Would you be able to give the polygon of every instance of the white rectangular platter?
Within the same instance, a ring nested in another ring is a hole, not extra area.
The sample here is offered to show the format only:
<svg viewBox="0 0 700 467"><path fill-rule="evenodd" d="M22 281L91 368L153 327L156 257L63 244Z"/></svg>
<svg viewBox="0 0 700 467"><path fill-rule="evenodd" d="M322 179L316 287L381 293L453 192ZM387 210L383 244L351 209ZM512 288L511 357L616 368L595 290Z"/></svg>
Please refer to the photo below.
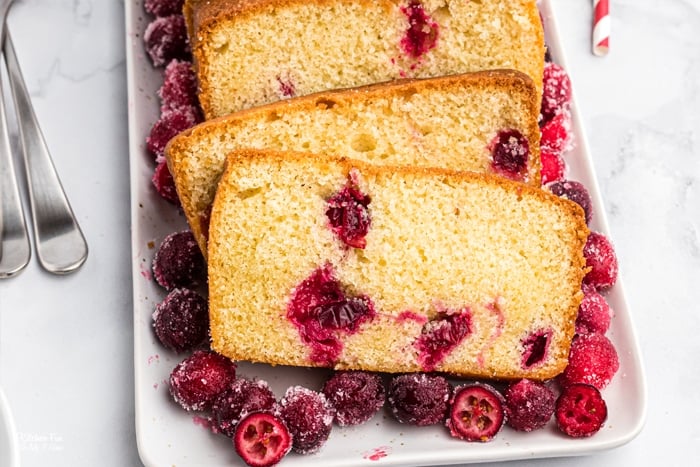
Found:
<svg viewBox="0 0 700 467"><path fill-rule="evenodd" d="M153 334L151 316L155 306L166 293L153 281L150 270L152 258L157 246L166 234L188 228L184 216L172 205L160 198L151 185L154 164L145 147L145 140L160 111L156 93L162 82L162 70L154 69L143 48L143 32L151 19L144 11L140 0L127 0L125 4L126 26L130 152L135 390L135 419L139 452L145 465L151 467L210 467L244 465L227 437L210 433L201 417L180 409L170 398L167 380L172 369L183 358L162 348ZM451 438L444 426L418 428L397 424L387 412L381 410L369 423L353 428L334 428L329 440L319 453L308 456L289 454L281 463L286 466L313 466L334 467L364 465L410 466L462 464L491 461L584 455L619 446L633 439L643 427L646 408L646 389L640 352L621 279L605 297L615 312L608 334L620 355L620 371L603 393L609 408L609 417L603 429L593 437L584 439L568 438L559 432L552 420L544 429L526 434L504 427L494 440L488 443L468 443ZM578 180L588 187L593 200L594 216L590 229L608 234L608 230L603 207L574 96L572 113L575 146L566 156L569 179ZM317 390L327 373L319 370L240 364L238 373L266 379L279 398L290 385L299 384ZM550 2L542 0L540 4L548 45L554 61L566 67Z"/></svg>

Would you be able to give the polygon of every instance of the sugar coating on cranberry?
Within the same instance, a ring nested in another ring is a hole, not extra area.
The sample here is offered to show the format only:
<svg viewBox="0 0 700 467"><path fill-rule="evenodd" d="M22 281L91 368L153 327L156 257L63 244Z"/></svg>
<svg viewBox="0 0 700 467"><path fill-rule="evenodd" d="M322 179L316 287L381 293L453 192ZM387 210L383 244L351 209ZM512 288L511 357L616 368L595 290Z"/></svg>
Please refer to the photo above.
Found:
<svg viewBox="0 0 700 467"><path fill-rule="evenodd" d="M158 17L148 24L144 33L144 43L146 51L152 62L155 67L161 67L165 65L173 59L183 59L187 60L191 58L191 52L187 34L184 16L181 14L175 14L167 16Z"/></svg>
<svg viewBox="0 0 700 467"><path fill-rule="evenodd" d="M212 351L198 350L178 364L171 373L169 381L170 385L170 393L175 401L186 410L191 411L209 410L215 398L230 385L235 378L236 366L231 360Z"/></svg>
<svg viewBox="0 0 700 467"><path fill-rule="evenodd" d="M418 359L423 371L429 372L435 370L448 354L454 350L471 332L471 311L466 307L460 310L448 310L441 312L433 319L427 322L423 327L420 334L415 343L418 353Z"/></svg>
<svg viewBox="0 0 700 467"><path fill-rule="evenodd" d="M163 160L165 147L170 140L179 133L192 127L203 120L198 108L187 106L165 111L152 127L146 140L147 151L155 157L156 162L160 162Z"/></svg>
<svg viewBox="0 0 700 467"><path fill-rule="evenodd" d="M447 413L449 400L452 392L452 388L449 382L442 376L423 373L397 375L390 382L387 394L388 405L393 415L401 423L422 426L444 423Z"/></svg>
<svg viewBox="0 0 700 467"><path fill-rule="evenodd" d="M192 290L181 288L176 288L169 292L163 301L157 305L152 316L155 334L163 346L175 352L182 352L191 350L205 341L208 335L209 322L208 317L208 304L206 299Z"/></svg>
<svg viewBox="0 0 700 467"><path fill-rule="evenodd" d="M571 113L567 110L556 115L549 121L542 126L541 131L541 137L540 144L541 150L560 155L569 149L571 137Z"/></svg>
<svg viewBox="0 0 700 467"><path fill-rule="evenodd" d="M489 146L489 150L492 158L491 165L492 169L497 173L510 179L521 181L526 180L527 176L528 163L530 152L529 142L520 131L513 129L501 130L491 142Z"/></svg>
<svg viewBox="0 0 700 467"><path fill-rule="evenodd" d="M418 1L412 1L408 5L401 7L402 13L406 16L409 26L400 42L402 49L406 55L414 59L419 58L437 46L439 31L439 25L430 16L425 10L424 6Z"/></svg>
<svg viewBox="0 0 700 467"><path fill-rule="evenodd" d="M598 232L590 232L583 251L587 267L591 268L584 278L583 283L592 286L597 290L607 290L616 283L618 274L618 263L615 251L612 244L606 236Z"/></svg>
<svg viewBox="0 0 700 467"><path fill-rule="evenodd" d="M184 0L144 0L144 9L151 14L158 17L163 16L168 16L174 14L182 13L183 10Z"/></svg>
<svg viewBox="0 0 700 467"><path fill-rule="evenodd" d="M161 160L154 170L151 181L158 194L167 201L177 206L181 205L174 180L165 160Z"/></svg>
<svg viewBox="0 0 700 467"><path fill-rule="evenodd" d="M318 451L325 443L330 435L335 413L333 407L324 394L299 386L289 387L280 402L279 414L292 435L293 443L293 450L301 454L310 454Z"/></svg>
<svg viewBox="0 0 700 467"><path fill-rule="evenodd" d="M342 350L342 336L357 332L361 324L374 318L376 314L372 303L367 296L347 296L341 288L341 285L334 276L331 266L325 266L314 271L311 275L295 288L287 307L287 317L298 330L302 341L311 348L310 359L321 365L330 366L336 361Z"/></svg>
<svg viewBox="0 0 700 467"><path fill-rule="evenodd" d="M522 379L509 385L504 392L506 416L506 423L516 430L528 432L542 428L551 418L555 410L556 396L550 388L543 383L527 379Z"/></svg>
<svg viewBox="0 0 700 467"><path fill-rule="evenodd" d="M586 222L588 225L592 219L593 211L592 204L592 200L587 189L582 183L571 180L564 180L551 183L546 186L552 193L558 196L575 202L581 206L584 211Z"/></svg>
<svg viewBox="0 0 700 467"><path fill-rule="evenodd" d="M168 63L165 69L163 79L163 85L158 89L158 94L161 100L161 112L172 110L182 107L197 107L199 104L197 94L197 82L195 74L190 61L174 59Z"/></svg>
<svg viewBox="0 0 700 467"><path fill-rule="evenodd" d="M233 439L234 448L245 463L252 467L269 467L277 464L292 448L292 437L284 423L278 416L265 412L256 412L248 415L240 422L234 434Z"/></svg>
<svg viewBox="0 0 700 467"><path fill-rule="evenodd" d="M335 411L335 421L339 426L358 425L367 421L371 418L383 407L385 400L385 390L381 378L378 374L362 371L338 371L324 383L322 391Z"/></svg>
<svg viewBox="0 0 700 467"><path fill-rule="evenodd" d="M564 159L557 153L546 150L542 150L540 154L541 166L541 184L546 184L551 182L562 181L565 177L566 165Z"/></svg>
<svg viewBox="0 0 700 467"><path fill-rule="evenodd" d="M450 409L446 424L452 436L469 442L489 442L499 432L506 418L504 406L505 402L503 396L492 386L481 383L473 383L456 387L450 402Z"/></svg>
<svg viewBox="0 0 700 467"><path fill-rule="evenodd" d="M531 333L522 340L522 358L521 365L526 369L534 367L546 360L549 346L551 341L552 331L543 329Z"/></svg>
<svg viewBox="0 0 700 467"><path fill-rule="evenodd" d="M199 247L191 231L187 230L168 234L161 242L153 258L152 267L154 277L157 283L168 290L180 287L188 287L202 284L206 279L206 263Z"/></svg>
<svg viewBox="0 0 700 467"><path fill-rule="evenodd" d="M583 383L591 385L601 390L607 386L619 369L619 358L614 345L605 335L597 333L576 336L571 345L568 365L564 371L558 378L561 385L565 387L575 383Z"/></svg>
<svg viewBox="0 0 700 467"><path fill-rule="evenodd" d="M598 389L593 386L581 383L565 387L557 400L555 410L557 426L564 433L574 438L589 437L599 431L607 418L608 411L607 406Z"/></svg>
<svg viewBox="0 0 700 467"><path fill-rule="evenodd" d="M274 412L277 406L277 401L274 394L266 381L257 379L237 378L222 392L214 399L211 410L212 420L212 427L214 431L230 437L234 435L238 422L249 413L263 411Z"/></svg>
<svg viewBox="0 0 700 467"><path fill-rule="evenodd" d="M570 106L572 95L572 90L570 78L566 71L560 66L553 62L546 62L544 67L543 84L543 92L541 108L541 121L545 124L554 118L557 114L568 111Z"/></svg>
<svg viewBox="0 0 700 467"><path fill-rule="evenodd" d="M371 201L370 197L360 191L356 181L356 175L351 174L347 184L329 199L326 213L331 230L348 246L355 248L366 248L366 236L371 225L371 220L368 207Z"/></svg>
<svg viewBox="0 0 700 467"><path fill-rule="evenodd" d="M580 304L575 325L576 334L587 334L596 333L605 334L609 328L611 321L611 312L610 307L604 297L591 287L583 287L584 296Z"/></svg>

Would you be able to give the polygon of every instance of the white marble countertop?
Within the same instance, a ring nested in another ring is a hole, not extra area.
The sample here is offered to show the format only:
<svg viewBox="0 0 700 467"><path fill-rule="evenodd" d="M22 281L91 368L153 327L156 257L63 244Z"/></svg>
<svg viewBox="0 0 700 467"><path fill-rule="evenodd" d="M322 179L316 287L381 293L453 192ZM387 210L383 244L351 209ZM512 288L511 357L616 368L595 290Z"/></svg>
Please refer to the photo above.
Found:
<svg viewBox="0 0 700 467"><path fill-rule="evenodd" d="M20 276L0 282L0 380L15 415L22 466L140 466L134 431L133 340L126 76L123 2L90 0L17 0L8 20L34 105L64 185L90 245L90 256L80 272L60 278L43 273L35 259ZM611 54L601 59L590 54L591 1L553 0L568 64L588 138L640 344L649 385L647 424L639 436L624 446L594 456L514 463L520 465L689 465L700 458L700 312L700 40L700 1L613 0Z"/></svg>

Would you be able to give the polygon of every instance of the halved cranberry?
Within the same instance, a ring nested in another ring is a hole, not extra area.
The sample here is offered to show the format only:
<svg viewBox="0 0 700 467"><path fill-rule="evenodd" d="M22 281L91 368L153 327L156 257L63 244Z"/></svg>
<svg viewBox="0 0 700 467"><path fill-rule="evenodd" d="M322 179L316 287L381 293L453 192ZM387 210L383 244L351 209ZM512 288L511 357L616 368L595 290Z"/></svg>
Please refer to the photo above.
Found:
<svg viewBox="0 0 700 467"><path fill-rule="evenodd" d="M451 408L446 424L452 436L468 441L486 442L491 440L501 428L505 420L504 398L497 390L489 385L477 383L456 387L451 402Z"/></svg>
<svg viewBox="0 0 700 467"><path fill-rule="evenodd" d="M418 358L423 371L433 371L452 350L460 344L463 340L471 331L471 313L468 307L456 312L442 312L434 319L424 325L422 331L415 344L420 352Z"/></svg>
<svg viewBox="0 0 700 467"><path fill-rule="evenodd" d="M519 131L514 129L507 129L499 132L491 143L489 147L492 157L492 169L497 173L512 180L524 181L527 176L527 170L530 151L528 139Z"/></svg>
<svg viewBox="0 0 700 467"><path fill-rule="evenodd" d="M368 195L363 194L351 179L343 189L328 200L328 206L326 213L332 230L346 245L356 248L365 248L366 244L366 236L369 230L371 223L368 207L371 199Z"/></svg>
<svg viewBox="0 0 700 467"><path fill-rule="evenodd" d="M250 467L267 467L277 464L292 448L292 437L282 420L278 417L269 413L257 412L246 416L238 425L233 440L235 450Z"/></svg>
<svg viewBox="0 0 700 467"><path fill-rule="evenodd" d="M588 384L577 383L564 388L556 403L555 413L558 428L569 436L578 438L583 437L588 437L600 430L607 417L607 406L598 389Z"/></svg>

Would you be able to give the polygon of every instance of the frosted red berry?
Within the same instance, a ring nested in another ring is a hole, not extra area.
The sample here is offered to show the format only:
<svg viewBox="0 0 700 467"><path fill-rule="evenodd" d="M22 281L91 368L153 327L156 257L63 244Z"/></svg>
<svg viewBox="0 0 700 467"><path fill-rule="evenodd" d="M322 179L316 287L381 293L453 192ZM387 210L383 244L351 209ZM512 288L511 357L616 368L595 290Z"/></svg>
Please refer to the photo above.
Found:
<svg viewBox="0 0 700 467"><path fill-rule="evenodd" d="M417 1L413 1L400 9L408 20L409 27L401 40L401 45L405 54L414 59L419 58L424 55L437 46L439 27L438 23L434 21L426 11L421 2Z"/></svg>
<svg viewBox="0 0 700 467"><path fill-rule="evenodd" d="M157 305L152 317L155 334L163 346L175 352L182 352L191 350L204 342L208 335L208 304L205 298L192 290L180 288L176 288L169 293L162 302Z"/></svg>
<svg viewBox="0 0 700 467"><path fill-rule="evenodd" d="M198 350L178 364L171 373L169 381L170 385L170 392L173 398L180 406L189 411L196 411L209 410L215 398L230 385L235 378L236 365L227 358L211 351Z"/></svg>
<svg viewBox="0 0 700 467"><path fill-rule="evenodd" d="M558 428L567 435L575 438L588 437L599 431L607 418L608 411L607 406L598 389L590 385L584 384L574 384L564 388L556 403L555 415Z"/></svg>
<svg viewBox="0 0 700 467"><path fill-rule="evenodd" d="M422 426L444 423L447 413L449 400L451 396L452 390L450 383L442 376L422 373L406 374L396 376L391 379L387 393L387 401L393 415L401 423Z"/></svg>
<svg viewBox="0 0 700 467"><path fill-rule="evenodd" d="M423 327L420 334L415 343L418 353L418 360L423 371L433 371L471 332L471 313L469 309L465 308L460 310L440 312L434 319L427 322Z"/></svg>
<svg viewBox="0 0 700 467"><path fill-rule="evenodd" d="M461 439L472 442L489 442L499 432L505 420L504 400L502 395L490 385L479 383L474 383L456 387L450 402L450 409L446 424L452 436Z"/></svg>
<svg viewBox="0 0 700 467"><path fill-rule="evenodd" d="M571 136L570 135L571 116L570 112L566 111L557 114L549 121L542 126L541 131L541 137L540 144L541 150L556 154L561 156L568 148Z"/></svg>
<svg viewBox="0 0 700 467"><path fill-rule="evenodd" d="M275 465L292 449L292 437L284 423L278 416L265 412L256 412L250 414L241 420L236 429L233 440L235 450L245 463L252 467L267 467Z"/></svg>
<svg viewBox="0 0 700 467"><path fill-rule="evenodd" d="M529 142L518 130L512 129L501 130L490 144L489 149L492 157L491 166L494 171L499 174L510 179L521 181L525 180L527 176L528 162L530 153Z"/></svg>
<svg viewBox="0 0 700 467"><path fill-rule="evenodd" d="M181 14L183 10L184 0L144 0L144 9L149 13L156 17L167 16L174 14Z"/></svg>
<svg viewBox="0 0 700 467"><path fill-rule="evenodd" d="M154 156L157 163L163 161L165 147L170 140L179 133L192 127L203 120L197 108L191 107L180 107L178 108L164 112L152 127L146 140L146 145L148 152Z"/></svg>
<svg viewBox="0 0 700 467"><path fill-rule="evenodd" d="M592 219L593 212L592 201L589 193L587 189L582 183L571 180L564 180L560 181L556 181L547 185L547 188L554 194L558 196L575 202L581 206L584 211L586 222L588 225Z"/></svg>
<svg viewBox="0 0 700 467"><path fill-rule="evenodd" d="M548 151L543 149L540 154L541 166L541 184L546 184L551 182L562 181L565 177L566 164L563 158L557 153Z"/></svg>
<svg viewBox="0 0 700 467"><path fill-rule="evenodd" d="M197 94L197 83L195 74L190 61L180 60L175 59L169 62L165 69L161 88L157 91L161 101L161 112L164 112L182 107L192 107L196 108L199 104Z"/></svg>
<svg viewBox="0 0 700 467"><path fill-rule="evenodd" d="M527 379L522 379L509 385L504 392L506 419L506 423L515 430L528 432L539 429L546 425L554 413L556 401L556 396L550 388L543 383Z"/></svg>
<svg viewBox="0 0 700 467"><path fill-rule="evenodd" d="M613 246L609 239L603 234L596 232L590 232L583 251L587 267L591 268L584 278L583 283L592 286L597 290L607 290L616 283L618 274L618 263L615 251Z"/></svg>
<svg viewBox="0 0 700 467"><path fill-rule="evenodd" d="M335 410L335 421L339 426L358 425L367 421L371 418L383 407L385 400L385 391L381 377L377 374L363 371L338 371L324 383L322 391Z"/></svg>
<svg viewBox="0 0 700 467"><path fill-rule="evenodd" d="M190 59L191 52L186 29L185 20L182 14L175 14L167 16L158 17L148 24L144 33L144 43L146 51L152 62L155 67L160 67L164 66L173 59Z"/></svg>
<svg viewBox="0 0 700 467"><path fill-rule="evenodd" d="M605 335L597 333L576 336L571 345L569 356L569 362L565 370L558 378L560 384L564 387L577 383L589 384L601 390L607 386L619 369L619 358L614 345Z"/></svg>
<svg viewBox="0 0 700 467"><path fill-rule="evenodd" d="M605 334L610 326L611 320L611 310L605 298L591 287L584 287L584 296L580 304L575 326L576 334L587 334L596 333Z"/></svg>
<svg viewBox="0 0 700 467"><path fill-rule="evenodd" d="M236 378L229 386L214 399L211 410L212 426L214 431L230 437L234 436L237 425L242 418L253 412L275 412L277 405L277 399L266 381L243 378Z"/></svg>
<svg viewBox="0 0 700 467"><path fill-rule="evenodd" d="M174 180L165 160L161 160L154 170L151 181L158 194L167 201L177 206L181 205Z"/></svg>
<svg viewBox="0 0 700 467"><path fill-rule="evenodd" d="M368 207L371 201L369 196L361 192L355 183L351 180L342 189L328 200L328 206L326 212L331 229L338 237L342 241L348 246L356 248L365 248L366 244L366 236L371 225L371 220Z"/></svg>
<svg viewBox="0 0 700 467"><path fill-rule="evenodd" d="M546 62L544 67L543 84L543 92L541 108L541 120L544 125L555 117L555 115L569 110L572 96L572 90L570 78L566 71L560 66L553 62Z"/></svg>
<svg viewBox="0 0 700 467"><path fill-rule="evenodd" d="M180 287L190 287L206 282L206 263L199 247L190 230L170 233L162 240L153 258L152 267L154 277L157 283L168 290Z"/></svg>
<svg viewBox="0 0 700 467"><path fill-rule="evenodd" d="M310 454L318 451L325 443L330 435L334 418L334 409L323 393L318 392L299 386L289 387L280 402L279 414L290 432L293 440L292 449L296 452L302 454Z"/></svg>

